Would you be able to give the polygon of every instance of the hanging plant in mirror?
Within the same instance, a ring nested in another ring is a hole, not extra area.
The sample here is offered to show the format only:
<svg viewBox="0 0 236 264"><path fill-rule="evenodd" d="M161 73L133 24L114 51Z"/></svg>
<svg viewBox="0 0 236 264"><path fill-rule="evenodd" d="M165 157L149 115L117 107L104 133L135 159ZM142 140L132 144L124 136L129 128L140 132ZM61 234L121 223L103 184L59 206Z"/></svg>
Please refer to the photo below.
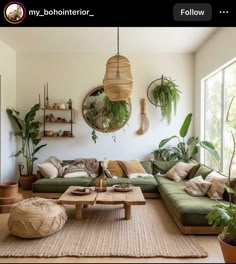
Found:
<svg viewBox="0 0 236 264"><path fill-rule="evenodd" d="M177 104L179 100L181 91L177 88L178 86L175 82L175 81L170 78L164 77L162 74L162 77L153 81L149 86L147 90L147 96L150 102L157 107L161 107L161 113L162 119L166 119L167 123L169 124L171 120L171 116L173 111L175 115L176 114Z"/></svg>
<svg viewBox="0 0 236 264"><path fill-rule="evenodd" d="M128 121L130 117L131 113L131 104L130 99L125 101L110 101L104 92L103 86L99 86L92 90L85 98L83 102L82 110L84 119L87 123L93 130L91 134L92 140L96 143L98 137L96 131L107 133L116 131L122 128ZM115 141L113 137L114 143Z"/></svg>

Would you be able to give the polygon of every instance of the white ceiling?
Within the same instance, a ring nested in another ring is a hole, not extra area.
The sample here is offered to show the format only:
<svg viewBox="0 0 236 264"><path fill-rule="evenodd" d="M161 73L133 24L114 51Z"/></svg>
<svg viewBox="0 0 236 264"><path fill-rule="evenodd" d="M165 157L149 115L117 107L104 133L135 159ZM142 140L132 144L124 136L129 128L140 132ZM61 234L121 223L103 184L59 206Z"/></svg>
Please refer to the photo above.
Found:
<svg viewBox="0 0 236 264"><path fill-rule="evenodd" d="M16 27L12 28L0 28L0 39L18 52L99 52L116 53L117 49L117 28L113 27L31 27L27 28L21 27ZM217 28L213 27L209 28L210 27L122 27L120 30L120 53L161 53L165 52L172 53L190 53L194 52L214 33Z"/></svg>

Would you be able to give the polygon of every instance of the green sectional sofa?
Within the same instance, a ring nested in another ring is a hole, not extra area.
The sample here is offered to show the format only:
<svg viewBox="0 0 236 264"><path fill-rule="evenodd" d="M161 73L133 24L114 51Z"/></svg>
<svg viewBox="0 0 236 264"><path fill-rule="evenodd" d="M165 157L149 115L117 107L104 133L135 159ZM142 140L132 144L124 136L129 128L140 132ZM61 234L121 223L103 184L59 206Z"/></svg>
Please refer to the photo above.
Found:
<svg viewBox="0 0 236 264"><path fill-rule="evenodd" d="M145 198L161 198L170 214L183 234L217 234L221 231L218 229L213 230L208 224L206 216L211 211L212 207L218 203L218 201L212 200L207 196L198 197L194 197L187 193L183 188L188 179L200 175L204 178L213 170L202 164L194 163L199 166L194 166L187 178L179 182L173 181L164 176L166 173L176 162L155 161L141 161L141 163L147 172L154 175L154 177L141 177L130 179L126 177L118 178L107 178L107 185L110 186L121 183L130 183L135 186L140 186ZM95 186L95 179L90 177L78 177L76 178L58 178L52 179L42 178L33 183L33 196L37 196L51 198L58 198L70 185L91 186ZM225 194L223 202L227 203L227 198Z"/></svg>
<svg viewBox="0 0 236 264"><path fill-rule="evenodd" d="M85 177L63 178L52 178L54 179L43 178L40 172L37 172L38 180L33 183L32 190L34 196L49 198L57 198L70 186L83 186L88 187L95 186L95 179L91 177ZM149 177L139 177L130 179L126 177L126 178L122 177L114 178L107 178L107 186L112 186L116 184L125 183L129 183L135 186L139 186L144 194L145 198L160 198L157 184L155 177ZM142 165L148 173L152 174L152 161L141 161Z"/></svg>

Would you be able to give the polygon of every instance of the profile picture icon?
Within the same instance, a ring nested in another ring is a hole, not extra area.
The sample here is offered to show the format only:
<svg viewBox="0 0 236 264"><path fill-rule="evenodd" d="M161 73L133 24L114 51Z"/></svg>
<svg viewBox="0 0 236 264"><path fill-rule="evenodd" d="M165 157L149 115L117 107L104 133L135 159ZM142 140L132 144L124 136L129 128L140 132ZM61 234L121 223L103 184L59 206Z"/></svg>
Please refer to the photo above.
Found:
<svg viewBox="0 0 236 264"><path fill-rule="evenodd" d="M7 4L4 9L4 16L5 18L8 22L13 24L17 24L21 22L25 19L26 15L26 10L22 3L16 2L11 2Z"/></svg>

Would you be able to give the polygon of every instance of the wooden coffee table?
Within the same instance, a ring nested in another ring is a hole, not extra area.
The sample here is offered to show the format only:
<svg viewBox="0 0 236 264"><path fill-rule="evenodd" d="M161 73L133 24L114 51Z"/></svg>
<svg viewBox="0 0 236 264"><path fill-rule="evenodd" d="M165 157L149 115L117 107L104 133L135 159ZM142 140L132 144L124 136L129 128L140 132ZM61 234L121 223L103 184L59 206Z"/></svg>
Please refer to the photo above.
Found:
<svg viewBox="0 0 236 264"><path fill-rule="evenodd" d="M82 219L82 209L83 205L87 205L92 204L90 205L99 204L124 204L125 214L124 219L129 220L131 217L131 205L145 205L146 201L140 188L141 187L133 187L132 191L126 192L119 192L114 190L113 187L107 187L107 192L97 192L95 191L87 195L80 196L71 194L72 190L79 187L84 188L80 186L70 186L62 195L59 199L57 203L64 204L71 204L76 206L75 211L75 219Z"/></svg>
<svg viewBox="0 0 236 264"><path fill-rule="evenodd" d="M58 201L58 203L62 204L66 204L75 205L75 218L77 219L81 219L82 217L82 209L83 205L87 205L91 204L91 205L95 204L97 195L97 192L93 192L87 195L75 195L71 193L72 190L78 188L78 187L82 188L86 188L85 187L79 186L70 186L61 196Z"/></svg>
<svg viewBox="0 0 236 264"><path fill-rule="evenodd" d="M99 192L96 198L96 203L99 204L122 204L124 205L125 213L125 220L129 220L131 217L131 206L134 205L145 205L146 201L140 188L141 187L133 187L132 191L126 192L119 192L114 190L113 187L107 187L107 191L105 192Z"/></svg>

